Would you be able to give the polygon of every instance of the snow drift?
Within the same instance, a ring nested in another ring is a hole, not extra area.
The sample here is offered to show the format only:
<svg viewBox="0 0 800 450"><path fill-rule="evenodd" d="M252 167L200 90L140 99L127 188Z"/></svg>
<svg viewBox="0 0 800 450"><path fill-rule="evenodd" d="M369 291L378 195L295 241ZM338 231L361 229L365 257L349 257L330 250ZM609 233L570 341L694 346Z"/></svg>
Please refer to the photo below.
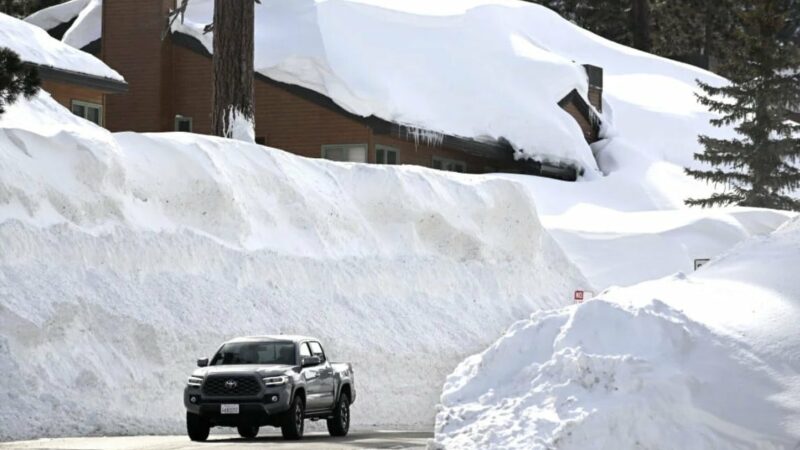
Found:
<svg viewBox="0 0 800 450"><path fill-rule="evenodd" d="M679 275L625 289L614 289L581 306L534 314L530 319L516 323L487 350L464 361L446 381L436 427L436 444L448 448L575 448L712 448L716 449L793 448L800 444L800 342L796 326L800 318L800 282L794 273L800 265L800 220L795 220L767 238L748 241L692 276Z"/></svg>
<svg viewBox="0 0 800 450"><path fill-rule="evenodd" d="M575 286L586 282L539 225L532 198L518 183L416 168L341 164L303 158L260 146L189 134L112 134L72 115L45 95L12 106L0 121L0 374L0 439L66 435L182 432L182 387L196 357L207 355L223 340L239 335L270 333L305 333L323 338L333 359L353 362L360 396L353 409L354 426L428 427L432 423L439 384L458 361L488 344L507 324L541 308L564 305Z"/></svg>

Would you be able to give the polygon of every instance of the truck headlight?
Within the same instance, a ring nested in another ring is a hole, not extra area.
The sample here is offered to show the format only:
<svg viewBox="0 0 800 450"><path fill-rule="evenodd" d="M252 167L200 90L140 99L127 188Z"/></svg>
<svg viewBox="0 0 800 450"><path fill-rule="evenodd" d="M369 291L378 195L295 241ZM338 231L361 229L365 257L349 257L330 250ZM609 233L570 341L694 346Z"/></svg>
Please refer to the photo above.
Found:
<svg viewBox="0 0 800 450"><path fill-rule="evenodd" d="M199 387L201 386L203 382L203 378L198 376L190 376L187 381L187 384L192 387Z"/></svg>
<svg viewBox="0 0 800 450"><path fill-rule="evenodd" d="M263 378L263 382L266 387L280 386L286 384L288 381L288 376L275 376L273 377L267 377Z"/></svg>

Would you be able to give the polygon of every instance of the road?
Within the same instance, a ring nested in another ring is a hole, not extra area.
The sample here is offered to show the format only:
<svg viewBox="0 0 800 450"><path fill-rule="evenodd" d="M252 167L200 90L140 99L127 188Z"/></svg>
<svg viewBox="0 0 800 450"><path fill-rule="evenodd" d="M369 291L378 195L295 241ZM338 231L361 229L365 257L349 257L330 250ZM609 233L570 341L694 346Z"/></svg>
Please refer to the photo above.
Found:
<svg viewBox="0 0 800 450"><path fill-rule="evenodd" d="M332 438L325 432L307 433L302 441L284 441L280 435L275 433L267 433L252 440L245 440L236 435L212 435L206 443L191 442L186 436L152 436L65 438L0 443L0 450L12 449L47 450L199 450L204 449L223 450L246 449L308 450L373 449L424 449L433 435L427 432L387 432L366 431L362 432L352 432L345 438Z"/></svg>

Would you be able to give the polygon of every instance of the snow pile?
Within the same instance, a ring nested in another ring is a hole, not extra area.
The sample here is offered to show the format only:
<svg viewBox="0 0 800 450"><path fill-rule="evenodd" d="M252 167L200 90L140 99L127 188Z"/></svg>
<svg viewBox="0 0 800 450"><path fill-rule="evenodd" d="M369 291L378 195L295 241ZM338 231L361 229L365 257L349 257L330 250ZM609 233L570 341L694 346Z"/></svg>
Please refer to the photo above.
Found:
<svg viewBox="0 0 800 450"><path fill-rule="evenodd" d="M120 81L124 81L121 75L90 54L81 51L52 38L42 29L25 22L0 13L0 47L7 47L17 52L24 61L63 70L82 73Z"/></svg>
<svg viewBox="0 0 800 450"><path fill-rule="evenodd" d="M464 361L446 381L436 428L436 444L446 448L549 448L572 449L597 448L686 448L741 449L795 448L800 442L800 340L797 329L800 318L800 282L794 272L800 265L800 220L795 220L770 236L746 242L692 276L679 275L629 288L612 290L578 307L534 314L530 319L516 323L487 350Z"/></svg>
<svg viewBox="0 0 800 450"><path fill-rule="evenodd" d="M0 439L66 435L183 432L182 389L196 357L209 355L221 341L241 334L300 333L319 336L334 360L353 362L360 396L353 409L353 426L431 427L440 385L458 361L488 345L508 324L538 309L565 305L573 288L586 282L539 225L532 198L522 185L506 180L446 173L417 167L368 166L302 158L265 147L192 134L112 134L71 114L43 93L31 101L14 104L0 120L0 396Z"/></svg>

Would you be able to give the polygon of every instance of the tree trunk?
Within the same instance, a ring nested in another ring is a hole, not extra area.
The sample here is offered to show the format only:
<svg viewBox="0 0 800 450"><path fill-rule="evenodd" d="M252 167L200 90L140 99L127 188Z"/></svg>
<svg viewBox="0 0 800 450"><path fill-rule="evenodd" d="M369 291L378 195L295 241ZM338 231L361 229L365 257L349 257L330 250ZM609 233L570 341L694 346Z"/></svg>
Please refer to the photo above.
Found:
<svg viewBox="0 0 800 450"><path fill-rule="evenodd" d="M214 0L213 33L213 64L214 76L212 118L213 133L218 136L254 141L254 0Z"/></svg>
<svg viewBox="0 0 800 450"><path fill-rule="evenodd" d="M648 52L652 50L651 23L651 8L649 0L632 0L631 15L633 42L633 46L638 49Z"/></svg>

